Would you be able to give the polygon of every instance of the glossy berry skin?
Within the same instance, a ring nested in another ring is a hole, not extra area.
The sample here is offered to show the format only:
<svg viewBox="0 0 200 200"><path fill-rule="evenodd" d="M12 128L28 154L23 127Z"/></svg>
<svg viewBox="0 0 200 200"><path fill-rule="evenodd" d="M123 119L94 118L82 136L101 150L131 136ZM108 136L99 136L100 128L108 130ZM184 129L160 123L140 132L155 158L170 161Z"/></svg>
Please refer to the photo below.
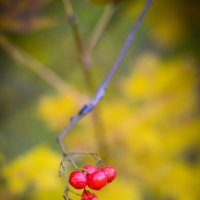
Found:
<svg viewBox="0 0 200 200"><path fill-rule="evenodd" d="M81 200L98 200L97 196L89 191L88 190L84 190L81 196Z"/></svg>
<svg viewBox="0 0 200 200"><path fill-rule="evenodd" d="M87 178L84 172L77 170L75 171L74 171L71 173L69 178L69 182L74 188L78 189L82 189L86 187L87 185Z"/></svg>
<svg viewBox="0 0 200 200"><path fill-rule="evenodd" d="M93 165L86 165L83 167L86 171L87 169L86 173L91 174L95 172L96 170L97 172L97 168Z"/></svg>
<svg viewBox="0 0 200 200"><path fill-rule="evenodd" d="M115 178L117 174L115 169L113 167L109 166L104 166L106 167L102 167L101 170L106 176L107 177L107 181L108 183L112 182Z"/></svg>
<svg viewBox="0 0 200 200"><path fill-rule="evenodd" d="M98 190L99 190L104 187L107 183L107 178L105 174L100 170L98 170L93 173L92 174L88 174L88 185L91 189Z"/></svg>

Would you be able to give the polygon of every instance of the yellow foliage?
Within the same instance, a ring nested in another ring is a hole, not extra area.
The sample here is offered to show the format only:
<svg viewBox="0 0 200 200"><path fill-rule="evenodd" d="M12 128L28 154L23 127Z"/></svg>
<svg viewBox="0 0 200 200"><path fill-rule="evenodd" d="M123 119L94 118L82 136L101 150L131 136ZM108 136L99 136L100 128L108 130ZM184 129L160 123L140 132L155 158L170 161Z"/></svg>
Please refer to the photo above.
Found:
<svg viewBox="0 0 200 200"><path fill-rule="evenodd" d="M200 167L195 168L191 167L189 167L183 163L174 163L168 170L163 178L161 183L159 187L160 187L160 192L165 195L170 194L177 199L185 200L189 200L198 199L200 195L199 189L200 181L199 177L200 175L199 173Z"/></svg>
<svg viewBox="0 0 200 200"><path fill-rule="evenodd" d="M117 199L121 200L122 199L127 200L132 199L137 200L141 200L140 192L138 188L133 182L129 182L128 180L123 179L119 177L117 179L110 184L109 184L101 191L97 193L98 197L103 200Z"/></svg>
<svg viewBox="0 0 200 200"><path fill-rule="evenodd" d="M60 186L59 188L57 184L57 187L51 189L41 190L43 191L37 191L32 194L29 199L32 200L48 200L46 199L50 200L54 200L56 199L61 200L62 198L63 193L64 189L63 190L64 186Z"/></svg>
<svg viewBox="0 0 200 200"><path fill-rule="evenodd" d="M69 90L69 95L64 96L60 95L44 96L40 99L38 107L40 117L45 120L48 124L50 128L55 129L63 128L66 124L67 121L69 121L69 118L75 114L78 110L78 109L81 105L81 100L82 100L76 92L75 90L71 90L70 92Z"/></svg>
<svg viewBox="0 0 200 200"><path fill-rule="evenodd" d="M197 75L192 59L186 57L185 59L179 58L166 62L161 62L157 55L149 53L145 53L141 55L133 65L134 69L131 76L126 80L122 82L123 86L122 91L128 96L132 96L135 98L144 98L145 101L147 97L148 98L156 98L159 94L159 96L167 94L170 98L169 94L186 92L194 91L192 90L197 81L196 77Z"/></svg>
<svg viewBox="0 0 200 200"><path fill-rule="evenodd" d="M39 146L24 155L22 155L14 160L3 168L2 173L6 180L9 190L15 193L24 193L28 188L32 188L35 190L54 190L55 188L62 187L61 182L58 176L58 171L60 159L62 158L58 155L47 146Z"/></svg>
<svg viewBox="0 0 200 200"><path fill-rule="evenodd" d="M200 196L198 188L200 178L199 167L195 170L191 167L187 166L191 164L184 157L188 148L193 148L200 143L200 139L199 135L200 127L199 119L192 116L196 109L198 104L196 92L197 78L196 66L192 59L186 56L184 59L178 58L164 62L161 62L160 58L154 54L146 53L138 58L134 64L133 62L134 69L130 76L121 82L121 93L125 96L121 96L116 102L109 102L104 105L103 115L104 119L107 123L107 128L109 132L107 135L107 139L111 147L116 149L117 155L113 155L112 159L122 167L121 172L130 174L129 178L135 176L151 189L162 196L183 200L192 199L197 200ZM118 192L115 199L120 199Z"/></svg>
<svg viewBox="0 0 200 200"><path fill-rule="evenodd" d="M130 118L131 114L128 106L124 106L125 102L124 103L122 99L119 101L114 102L110 103L107 103L102 111L103 119L108 123L106 123L108 130L112 131L123 130L124 133L124 129L122 128L127 128L129 127L124 127L124 122L126 123L129 118ZM131 127L131 124L130 125Z"/></svg>
<svg viewBox="0 0 200 200"><path fill-rule="evenodd" d="M138 57L136 64L133 65L135 69L130 76L126 79L122 81L122 86L123 84L122 91L128 96L132 96L132 95L137 98L141 97L144 98L148 97L150 95L154 95L154 90L158 89L157 88L156 85L160 85L156 82L155 78L156 74L155 74L157 66L158 68L159 59L156 55L149 53L145 53L147 54L143 54L139 59Z"/></svg>

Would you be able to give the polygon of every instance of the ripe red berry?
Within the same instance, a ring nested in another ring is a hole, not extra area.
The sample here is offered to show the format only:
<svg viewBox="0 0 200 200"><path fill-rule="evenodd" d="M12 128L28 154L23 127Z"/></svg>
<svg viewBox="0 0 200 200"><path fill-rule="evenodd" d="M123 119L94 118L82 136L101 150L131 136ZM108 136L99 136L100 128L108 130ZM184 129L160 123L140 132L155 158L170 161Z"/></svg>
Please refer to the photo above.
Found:
<svg viewBox="0 0 200 200"><path fill-rule="evenodd" d="M107 184L107 178L106 176L102 171L98 170L93 173L92 174L88 174L88 185L91 189L98 190L99 190Z"/></svg>
<svg viewBox="0 0 200 200"><path fill-rule="evenodd" d="M109 166L104 166L106 167L102 167L101 170L106 176L107 177L107 181L108 183L112 182L115 178L117 174L115 169L113 167Z"/></svg>
<svg viewBox="0 0 200 200"><path fill-rule="evenodd" d="M88 174L91 174L95 172L96 170L97 172L97 168L93 165L86 165L82 168L86 169Z"/></svg>
<svg viewBox="0 0 200 200"><path fill-rule="evenodd" d="M70 174L69 181L69 182L74 188L79 189L85 188L87 185L87 179L85 173L81 171L77 170L75 171L74 171Z"/></svg>
<svg viewBox="0 0 200 200"><path fill-rule="evenodd" d="M81 196L81 200L98 200L97 196L89 191L88 190L84 190Z"/></svg>

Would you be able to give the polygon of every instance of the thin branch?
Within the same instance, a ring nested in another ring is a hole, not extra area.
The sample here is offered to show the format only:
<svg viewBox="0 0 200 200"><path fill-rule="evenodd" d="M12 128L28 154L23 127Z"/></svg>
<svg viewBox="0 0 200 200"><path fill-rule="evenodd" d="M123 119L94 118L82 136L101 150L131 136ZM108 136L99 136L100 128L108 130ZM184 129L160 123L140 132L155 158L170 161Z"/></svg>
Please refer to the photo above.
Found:
<svg viewBox="0 0 200 200"><path fill-rule="evenodd" d="M92 82L91 75L89 71L89 69L91 65L91 58L86 48L85 47L81 37L81 34L78 23L78 20L76 16L72 5L71 0L63 0L64 6L65 4L65 9L68 20L72 29L72 31L75 42L77 49L78 55L82 68L88 88L92 91L94 90Z"/></svg>
<svg viewBox="0 0 200 200"><path fill-rule="evenodd" d="M144 8L137 19L128 36L117 58L111 68L106 77L102 83L100 87L106 89L107 85L109 84L110 80L116 71L125 55L131 43L135 36L135 35L141 24L145 15L146 15L147 11L153 0L146 0L146 4L145 4Z"/></svg>
<svg viewBox="0 0 200 200"><path fill-rule="evenodd" d="M71 0L63 0L64 6L65 4L65 9L67 16L69 22L72 28L74 38L77 46L77 50L79 51L79 54L82 54L83 48L83 44L82 39L80 35L80 32L77 19L74 13L73 6L72 8Z"/></svg>
<svg viewBox="0 0 200 200"><path fill-rule="evenodd" d="M84 76L86 85L88 89L92 95L96 92L94 86L92 78L90 69L91 63L91 55L90 53L85 46L85 45L82 40L81 33L77 18L72 5L71 0L62 0L64 1L66 14L72 29L72 31L76 45L77 49L78 55L82 69ZM102 153L103 155L103 151L107 152L107 148L104 142L103 141L105 132L102 119L101 118L100 112L100 108L96 108L94 112L92 114L92 121L94 129L95 134L97 139L97 144L98 148ZM103 24L106 24L106 20L108 20L108 18L104 20ZM103 156L105 160L105 158L107 156ZM105 15L108 15L108 11L107 14ZM99 30L102 31L104 30Z"/></svg>
<svg viewBox="0 0 200 200"><path fill-rule="evenodd" d="M66 95L67 90L68 92L68 87L65 82L65 81L60 78L56 73L51 70L46 66L19 47L18 47L10 42L6 36L2 35L0 35L0 44L5 51L12 57L17 61L23 64L38 75L38 76L44 80L50 85L54 88L59 92Z"/></svg>
<svg viewBox="0 0 200 200"><path fill-rule="evenodd" d="M94 51L94 49L96 46L102 35L111 19L115 11L115 5L113 4L109 5L105 8L105 9L93 31L90 37L89 36L88 46L87 44L87 49L90 54Z"/></svg>
<svg viewBox="0 0 200 200"><path fill-rule="evenodd" d="M147 12L152 2L152 0L147 0L145 5L139 16L136 20L136 21L129 34L123 45L123 46L116 60L110 69L102 83L100 85L98 90L97 90L96 94L92 100L91 101L91 102L83 106L83 107L79 112L78 114L71 118L70 122L57 138L58 142L59 143L63 154L65 155L66 153L64 145L62 140L79 120L92 111L103 97L106 89L112 77L116 71L125 55L131 43L134 38L137 31L143 20L143 19Z"/></svg>

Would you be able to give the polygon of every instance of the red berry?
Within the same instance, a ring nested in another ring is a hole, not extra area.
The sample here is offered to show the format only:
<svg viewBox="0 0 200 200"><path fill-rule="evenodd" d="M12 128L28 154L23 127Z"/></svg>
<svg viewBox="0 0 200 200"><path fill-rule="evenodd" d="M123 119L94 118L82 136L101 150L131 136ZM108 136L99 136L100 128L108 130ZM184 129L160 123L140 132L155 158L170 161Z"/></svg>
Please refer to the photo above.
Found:
<svg viewBox="0 0 200 200"><path fill-rule="evenodd" d="M107 184L107 178L106 176L102 171L98 170L93 173L92 174L88 174L88 185L91 189L98 190L99 190Z"/></svg>
<svg viewBox="0 0 200 200"><path fill-rule="evenodd" d="M95 172L96 170L97 172L97 168L93 165L85 165L83 168L87 170L86 172L89 174L91 174Z"/></svg>
<svg viewBox="0 0 200 200"><path fill-rule="evenodd" d="M87 185L87 179L85 173L81 171L77 170L75 171L74 171L70 174L69 181L69 182L74 188L79 189L85 188Z"/></svg>
<svg viewBox="0 0 200 200"><path fill-rule="evenodd" d="M81 200L98 200L97 196L89 191L88 190L84 190L81 196Z"/></svg>
<svg viewBox="0 0 200 200"><path fill-rule="evenodd" d="M109 166L104 166L106 167L102 167L101 170L106 176L107 177L107 181L108 183L112 182L115 178L117 174L115 169L113 167Z"/></svg>

